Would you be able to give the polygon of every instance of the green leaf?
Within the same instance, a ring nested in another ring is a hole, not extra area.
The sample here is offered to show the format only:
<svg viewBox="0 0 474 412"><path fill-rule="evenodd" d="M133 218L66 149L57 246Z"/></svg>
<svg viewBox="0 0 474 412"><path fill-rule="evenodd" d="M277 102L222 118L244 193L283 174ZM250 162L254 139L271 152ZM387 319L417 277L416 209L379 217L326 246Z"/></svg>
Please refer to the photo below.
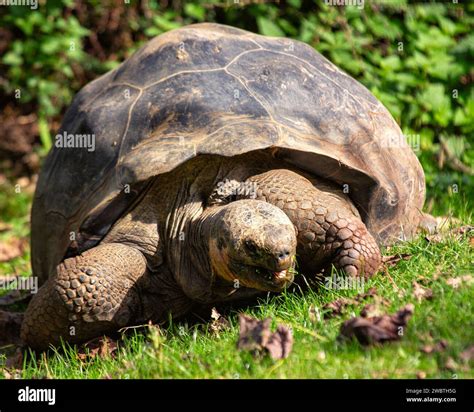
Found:
<svg viewBox="0 0 474 412"><path fill-rule="evenodd" d="M453 121L455 125L460 126L461 126L467 123L468 122L468 118L466 116L464 112L461 108L457 108L455 111Z"/></svg>
<svg viewBox="0 0 474 412"><path fill-rule="evenodd" d="M40 139L43 147L45 151L49 151L51 149L52 145L52 141L48 123L45 118L41 116L38 120L38 127Z"/></svg>
<svg viewBox="0 0 474 412"><path fill-rule="evenodd" d="M20 66L23 62L23 60L21 56L17 54L12 51L10 51L5 54L2 60L2 63L7 65L14 66Z"/></svg>
<svg viewBox="0 0 474 412"><path fill-rule="evenodd" d="M288 4L297 9L299 9L301 6L302 1L300 0L287 0Z"/></svg>
<svg viewBox="0 0 474 412"><path fill-rule="evenodd" d="M282 29L273 22L265 17L261 16L260 15L257 19L257 23L259 30L260 33L267 36L280 37L286 36L285 35L285 33L281 30Z"/></svg>
<svg viewBox="0 0 474 412"><path fill-rule="evenodd" d="M419 96L419 100L422 105L428 109L438 111L443 109L450 105L449 97L446 95L444 86L441 84L429 84L426 88Z"/></svg>
<svg viewBox="0 0 474 412"><path fill-rule="evenodd" d="M312 41L314 39L317 27L317 26L314 21L306 19L303 19L300 28L299 40L308 43Z"/></svg>
<svg viewBox="0 0 474 412"><path fill-rule="evenodd" d="M393 55L385 58L381 60L380 65L383 70L388 71L396 71L400 69L401 67L401 62L399 56L395 55Z"/></svg>
<svg viewBox="0 0 474 412"><path fill-rule="evenodd" d="M206 13L206 12L205 8L197 4L193 3L186 3L184 7L184 12L190 17L196 20L200 21L204 21Z"/></svg>
<svg viewBox="0 0 474 412"><path fill-rule="evenodd" d="M154 16L153 21L158 27L159 28L165 31L167 31L181 27L179 23L167 20L166 18L159 16Z"/></svg>

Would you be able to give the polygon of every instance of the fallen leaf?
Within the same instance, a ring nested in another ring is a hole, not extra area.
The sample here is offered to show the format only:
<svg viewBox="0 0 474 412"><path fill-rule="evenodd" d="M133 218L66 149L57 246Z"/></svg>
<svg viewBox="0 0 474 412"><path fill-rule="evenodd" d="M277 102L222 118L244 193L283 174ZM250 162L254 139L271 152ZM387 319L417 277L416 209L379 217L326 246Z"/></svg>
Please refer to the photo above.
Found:
<svg viewBox="0 0 474 412"><path fill-rule="evenodd" d="M78 358L82 361L86 361L91 360L97 357L104 359L110 357L115 358L116 353L117 349L117 341L105 336L103 337L96 338L82 345L77 354Z"/></svg>
<svg viewBox="0 0 474 412"><path fill-rule="evenodd" d="M468 363L474 359L474 345L471 345L471 346L460 354L460 358L463 362Z"/></svg>
<svg viewBox="0 0 474 412"><path fill-rule="evenodd" d="M443 352L448 346L448 342L446 340L442 339L440 340L434 344L430 344L424 345L421 349L422 352L427 354Z"/></svg>
<svg viewBox="0 0 474 412"><path fill-rule="evenodd" d="M462 240L465 235L469 236L470 240L468 241L471 242L472 236L472 232L474 232L474 226L466 225L462 226L456 227L444 232L425 236L425 240L430 243L439 243L449 238L451 238L458 241Z"/></svg>
<svg viewBox="0 0 474 412"><path fill-rule="evenodd" d="M15 258L22 255L25 244L24 240L16 238L12 238L4 242L0 242L0 262L6 262Z"/></svg>
<svg viewBox="0 0 474 412"><path fill-rule="evenodd" d="M404 253L402 254L390 255L382 257L382 263L387 267L392 267L396 265L399 261L404 260L409 260L413 257L412 256L411 254Z"/></svg>
<svg viewBox="0 0 474 412"><path fill-rule="evenodd" d="M267 351L273 359L282 359L287 357L292 349L293 341L291 330L283 325L278 325L276 332L272 333L270 329L271 319L267 318L263 320L259 320L243 314L239 314L239 325L240 331L237 345L238 349L243 350L250 351L256 354Z"/></svg>
<svg viewBox="0 0 474 412"><path fill-rule="evenodd" d="M238 344L238 349L252 351L261 349L267 343L271 333L270 330L271 319L267 318L262 321L240 313L239 318L239 326L240 330Z"/></svg>
<svg viewBox="0 0 474 412"><path fill-rule="evenodd" d="M287 327L283 325L278 325L276 332L271 335L265 347L268 351L273 360L277 360L287 358L292 349L293 345L293 336L291 330Z"/></svg>
<svg viewBox="0 0 474 412"><path fill-rule="evenodd" d="M21 344L20 333L21 326L23 319L23 313L10 312L6 311L0 310L0 345L17 344Z"/></svg>
<svg viewBox="0 0 474 412"><path fill-rule="evenodd" d="M9 380L14 379L21 379L21 371L18 369L9 369L5 368L2 370L4 378Z"/></svg>
<svg viewBox="0 0 474 412"><path fill-rule="evenodd" d="M415 281L413 281L413 285L414 289L413 291L413 295L418 302L419 304L423 299L427 299L429 300L433 298L433 293L431 289L422 286L418 283Z"/></svg>
<svg viewBox="0 0 474 412"><path fill-rule="evenodd" d="M446 284L456 289L457 288L464 284L468 285L468 286L472 284L474 282L474 278L470 275L464 275L462 276L449 278L446 280Z"/></svg>
<svg viewBox="0 0 474 412"><path fill-rule="evenodd" d="M23 292L23 293L19 290L15 289L2 296L0 296L0 306L8 306L12 305L16 303L25 302L29 301L32 297L31 293L27 292ZM5 280L1 277L0 276L0 280L3 281Z"/></svg>
<svg viewBox="0 0 474 412"><path fill-rule="evenodd" d="M444 368L452 372L454 372L459 368L457 364L452 357L448 357L444 364Z"/></svg>
<svg viewBox="0 0 474 412"><path fill-rule="evenodd" d="M354 298L357 302L360 302L367 299L368 298L373 297L377 297L377 290L375 287L371 287L367 292L357 294Z"/></svg>
<svg viewBox="0 0 474 412"><path fill-rule="evenodd" d="M340 334L341 339L356 337L359 342L364 345L369 345L375 343L383 343L389 341L399 340L403 334L403 330L414 311L414 304L408 304L393 315L385 315L366 318L360 317L355 317L345 321L341 327Z"/></svg>
<svg viewBox="0 0 474 412"><path fill-rule="evenodd" d="M212 321L210 325L210 329L212 334L218 335L221 331L229 328L230 324L230 322L218 312L216 308L213 307L211 311L211 317Z"/></svg>
<svg viewBox="0 0 474 412"><path fill-rule="evenodd" d="M371 297L377 297L377 290L374 286L366 292L358 294L352 298L343 297L335 300L324 305L322 309L326 310L324 317L327 318L334 316L343 314L346 307L350 305L354 305L363 301Z"/></svg>
<svg viewBox="0 0 474 412"><path fill-rule="evenodd" d="M364 318L370 318L378 316L380 316L383 314L381 310L380 305L372 304L366 304L361 311L360 316Z"/></svg>
<svg viewBox="0 0 474 412"><path fill-rule="evenodd" d="M323 309L326 310L324 317L327 318L338 315L341 315L344 311L347 306L352 305L357 303L357 301L353 299L342 297L344 298L339 298L334 301L328 303L323 306Z"/></svg>

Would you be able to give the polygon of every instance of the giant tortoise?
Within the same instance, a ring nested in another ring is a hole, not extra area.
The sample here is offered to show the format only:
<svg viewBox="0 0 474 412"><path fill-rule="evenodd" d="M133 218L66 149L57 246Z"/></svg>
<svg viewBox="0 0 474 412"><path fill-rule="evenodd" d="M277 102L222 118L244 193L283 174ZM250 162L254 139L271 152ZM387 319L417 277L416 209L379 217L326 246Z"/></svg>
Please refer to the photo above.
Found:
<svg viewBox="0 0 474 412"><path fill-rule="evenodd" d="M412 236L423 219L425 184L423 169L388 111L369 91L306 44L283 38L273 38L218 24L198 24L177 29L154 38L114 70L85 86L77 95L64 118L56 144L47 157L39 179L32 211L32 267L42 286L29 304L21 332L25 343L39 349L64 341L81 342L138 322L161 321L186 314L195 307L251 297L270 291L278 293L293 282L295 260L306 279L316 277L335 269L349 276L372 276L382 262L379 246ZM93 151L80 145L86 137L94 141Z"/></svg>

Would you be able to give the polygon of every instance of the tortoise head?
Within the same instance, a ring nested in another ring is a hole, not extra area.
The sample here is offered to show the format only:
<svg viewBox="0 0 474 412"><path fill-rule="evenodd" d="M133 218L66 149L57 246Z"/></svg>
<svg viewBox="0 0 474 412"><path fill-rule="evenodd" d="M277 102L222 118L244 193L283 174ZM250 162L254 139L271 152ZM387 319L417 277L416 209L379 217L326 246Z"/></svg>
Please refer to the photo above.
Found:
<svg viewBox="0 0 474 412"><path fill-rule="evenodd" d="M294 225L282 210L268 203L255 200L240 200L218 208L218 212L212 217L213 223L209 240L209 249L211 265L216 275L226 280L245 287L266 291L281 291L293 281L295 257L297 240Z"/></svg>

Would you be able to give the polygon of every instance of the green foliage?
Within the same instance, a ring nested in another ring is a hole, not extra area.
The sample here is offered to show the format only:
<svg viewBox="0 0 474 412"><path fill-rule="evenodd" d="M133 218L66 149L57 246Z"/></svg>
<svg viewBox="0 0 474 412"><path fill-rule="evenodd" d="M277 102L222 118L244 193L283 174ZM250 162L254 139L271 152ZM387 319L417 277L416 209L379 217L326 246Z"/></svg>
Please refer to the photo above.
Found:
<svg viewBox="0 0 474 412"><path fill-rule="evenodd" d="M82 50L82 40L90 31L80 25L76 17L72 16L63 17L64 7L73 3L69 1L56 2L49 2L37 10L32 10L27 7L9 7L8 12L0 18L0 25L11 29L14 35L14 39L0 61L6 69L6 82L2 86L5 93L10 94L16 90L20 91L20 103L35 102L41 115L52 116L61 111L71 100L80 84L74 84L74 64L83 64L88 55Z"/></svg>
<svg viewBox="0 0 474 412"><path fill-rule="evenodd" d="M115 67L150 38L183 25L208 21L227 24L271 36L291 37L309 44L372 91L390 111L406 135L419 136L420 148L417 153L427 176L430 210L436 214L453 214L467 223L472 223L473 178L439 163L438 159L442 141L459 161L474 168L474 68L474 4L460 0L458 4L435 2L411 4L408 0L365 1L365 8L325 6L323 0L285 0L279 4L229 0L149 1L145 2L116 0L43 0L36 11L25 7L0 7L0 100L38 113L38 139L45 153L51 145L50 122L59 119L77 91L92 79ZM268 316L293 327L296 344L288 360L281 362L253 359L249 354L236 351L235 344L238 333L236 313L230 312L231 327L217 336L211 335L207 325L171 325L166 329L150 331L148 338L142 334L132 335L122 345L116 359L97 357L85 363L73 348L57 352L47 359L31 354L26 357L22 377L34 378L49 377L71 378L128 377L239 378L271 377L377 378L384 377L413 378L422 370L430 378L452 378L453 372L445 367L451 357L457 363L456 376L472 379L472 371L463 364L460 355L473 341L472 328L468 328L472 311L473 288L455 290L446 283L447 278L467 273L472 265L473 249L467 240L429 243L420 237L384 252L413 254L413 258L389 269L390 276L377 276L367 282L366 289L375 285L379 293L391 302L386 311L393 312L412 299L413 280L425 280L434 291L434 300L417 302L415 315L409 323L406 336L399 342L379 347L363 348L356 343L335 343L343 318L311 320L309 307L323 310L324 305L341 296L355 296L355 291L320 290L302 295L286 293L271 297L246 311L256 317ZM29 230L28 212L32 196L2 185L0 192L0 217L12 226L14 236L25 237ZM29 254L28 250L11 262L0 264L0 275L29 273ZM449 348L443 353L430 355L420 352L420 345L447 338ZM15 90L21 90L21 99L15 98ZM5 359L0 353L0 370ZM401 293L393 287L394 283L405 293Z"/></svg>
<svg viewBox="0 0 474 412"><path fill-rule="evenodd" d="M386 2L366 1L362 10L355 6L339 7L329 6L318 0L289 0L280 4L245 1L196 0L183 2L172 1L124 2L120 0L108 0L105 6L100 2L56 0L41 4L35 12L26 7L11 7L0 15L0 25L12 33L13 37L2 58L0 68L6 70L6 76L0 84L0 92L10 97L16 88L22 90L20 103L33 102L42 120L57 117L64 111L74 95L85 83L117 65L150 38L183 25L208 21L232 25L271 36L287 36L308 43L371 90L391 112L406 134L420 135L422 151L418 153L427 174L429 188L441 183L446 190L451 184L459 184L464 177L443 165L443 174L449 177L440 183L436 164L440 135L465 141L459 159L470 167L474 167L473 142L468 137L474 133L474 71L472 65L474 58L474 3L411 3L403 0ZM48 147L47 130L41 126L43 147ZM103 21L118 20L114 27L103 26ZM113 39L118 35L127 40L114 43ZM103 51L98 53L94 35ZM114 8L120 11L113 16Z"/></svg>
<svg viewBox="0 0 474 412"><path fill-rule="evenodd" d="M355 341L345 342L336 340L343 321L359 313L365 304L375 302L370 300L353 305L342 315L326 318L324 305L342 297L354 298L359 291L330 289L308 290L303 294L287 292L262 299L256 304L239 310L232 310L227 316L230 322L229 328L213 335L209 323L188 324L183 321L159 328L153 327L130 331L125 341L120 342L116 358L95 356L87 359L80 355L77 348L67 345L52 352L47 358L30 352L26 352L24 367L19 373L22 378L96 379L103 378L133 379L162 378L210 379L287 378L402 378L415 379L422 372L429 378L474 378L473 371L460 355L471 346L474 336L472 326L472 304L474 297L474 288L464 284L456 289L449 285L449 279L466 275L474 253L467 237L460 242L447 239L439 243L429 243L421 237L411 242L403 244L385 253L404 253L413 255L413 259L400 261L396 267L388 269L390 276L376 276L365 283L364 292L374 287L388 305L380 307L384 312L393 313L410 302L415 304L415 314L409 321L400 341L377 346L363 347ZM271 317L275 323L281 323L292 327L294 336L293 350L286 360L273 361L268 357L259 358L235 348L239 332L237 314L241 311L260 319ZM414 281L432 289L434 298L417 302L414 298ZM442 339L447 343L447 350L425 354L421 349L426 345L434 345ZM1 366L5 361L0 353L0 378L2 374Z"/></svg>

